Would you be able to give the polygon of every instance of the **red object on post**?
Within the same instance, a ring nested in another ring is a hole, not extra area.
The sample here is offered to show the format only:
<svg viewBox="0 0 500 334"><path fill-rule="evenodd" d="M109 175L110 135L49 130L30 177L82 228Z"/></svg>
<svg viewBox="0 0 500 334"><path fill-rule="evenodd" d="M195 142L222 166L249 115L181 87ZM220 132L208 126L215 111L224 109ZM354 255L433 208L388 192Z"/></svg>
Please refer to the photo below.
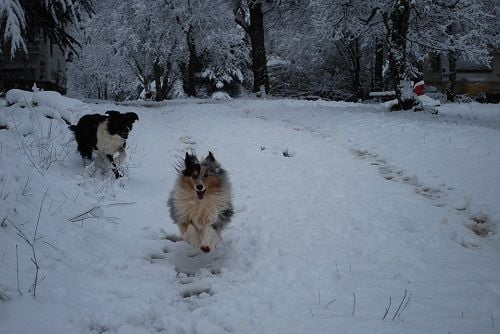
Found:
<svg viewBox="0 0 500 334"><path fill-rule="evenodd" d="M413 90L416 95L419 96L423 95L425 92L425 84L423 80L414 84L414 86Z"/></svg>

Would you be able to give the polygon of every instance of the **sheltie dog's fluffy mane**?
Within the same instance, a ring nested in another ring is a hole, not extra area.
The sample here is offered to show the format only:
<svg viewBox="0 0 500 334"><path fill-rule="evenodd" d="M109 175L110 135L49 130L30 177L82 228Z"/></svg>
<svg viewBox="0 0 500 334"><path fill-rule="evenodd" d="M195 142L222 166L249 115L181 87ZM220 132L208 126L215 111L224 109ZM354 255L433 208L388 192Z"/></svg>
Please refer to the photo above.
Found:
<svg viewBox="0 0 500 334"><path fill-rule="evenodd" d="M174 188L171 193L168 203L172 220L179 228L184 240L195 247L207 252L216 247L221 232L230 221L234 213L231 201L231 185L227 173L213 155L210 151L208 156L200 163L196 155L187 153L184 159L175 168L178 175Z"/></svg>

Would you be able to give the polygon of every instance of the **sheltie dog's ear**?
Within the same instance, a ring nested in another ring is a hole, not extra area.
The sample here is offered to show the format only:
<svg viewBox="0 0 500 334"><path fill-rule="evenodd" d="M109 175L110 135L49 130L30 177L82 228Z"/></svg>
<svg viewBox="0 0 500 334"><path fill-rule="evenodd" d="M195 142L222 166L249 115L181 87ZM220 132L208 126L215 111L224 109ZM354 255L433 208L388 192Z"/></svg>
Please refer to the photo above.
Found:
<svg viewBox="0 0 500 334"><path fill-rule="evenodd" d="M197 159L196 155L190 155L190 154L186 152L185 158L184 161L184 166L183 175L186 176L190 176L196 168L197 163L199 165L198 159Z"/></svg>
<svg viewBox="0 0 500 334"><path fill-rule="evenodd" d="M215 160L214 156L210 150L209 153L207 157L205 158L209 161L214 162Z"/></svg>
<svg viewBox="0 0 500 334"><path fill-rule="evenodd" d="M184 162L186 167L191 164L193 160L191 155L187 152L186 151Z"/></svg>
<svg viewBox="0 0 500 334"><path fill-rule="evenodd" d="M202 164L206 165L211 173L219 174L221 165L220 164L215 158L212 152L210 150L208 156L204 159Z"/></svg>

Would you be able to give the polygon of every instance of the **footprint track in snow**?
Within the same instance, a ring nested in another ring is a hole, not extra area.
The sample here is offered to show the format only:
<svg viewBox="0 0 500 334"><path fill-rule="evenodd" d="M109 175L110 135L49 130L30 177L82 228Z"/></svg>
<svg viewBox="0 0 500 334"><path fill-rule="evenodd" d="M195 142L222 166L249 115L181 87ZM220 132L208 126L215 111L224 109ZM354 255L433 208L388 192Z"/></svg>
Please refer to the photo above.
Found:
<svg viewBox="0 0 500 334"><path fill-rule="evenodd" d="M203 296L203 294L205 294L211 296L214 294L211 289L209 285L202 283L204 282L193 282L191 283L187 283L181 291L180 295L184 298L199 297Z"/></svg>
<svg viewBox="0 0 500 334"><path fill-rule="evenodd" d="M179 139L179 140L183 145L183 147L177 149L178 152L183 155L185 151L195 151L198 145L197 144L197 143L191 136L187 135L185 136L181 136Z"/></svg>
<svg viewBox="0 0 500 334"><path fill-rule="evenodd" d="M355 157L370 161L370 164L377 167L380 173L386 180L396 182L407 184L413 187L416 193L431 200L435 201L434 205L440 207L446 204L436 201L445 195L442 189L447 187L443 184L438 188L427 186L419 182L416 176L407 175L404 170L398 168L387 163L386 159L378 157L378 154L365 150L353 149L352 153Z"/></svg>
<svg viewBox="0 0 500 334"><path fill-rule="evenodd" d="M170 234L163 230L160 230L159 235L151 239L162 240L163 244L159 250L148 253L144 258L154 265L169 265L173 266L176 273L176 280L179 286L178 294L184 299L191 301L195 298L206 298L215 295L211 287L211 282L218 276L222 274L222 267L224 262L224 258L226 245L221 244L216 250L206 254L194 248L182 240L180 236L174 234Z"/></svg>
<svg viewBox="0 0 500 334"><path fill-rule="evenodd" d="M432 201L434 206L439 207L444 207L448 206L453 207L456 212L461 215L466 217L469 222L466 226L477 235L481 237L486 237L495 233L496 227L487 214L481 213L471 214L469 207L470 203L463 203L459 205L450 205L446 202L446 198L455 188L442 183L438 188L425 185L419 182L416 176L407 175L404 170L399 169L387 163L386 159L380 158L378 154L366 150L354 149L350 151L355 157L369 161L372 166L376 166L383 177L389 181L398 182L412 186L416 193Z"/></svg>

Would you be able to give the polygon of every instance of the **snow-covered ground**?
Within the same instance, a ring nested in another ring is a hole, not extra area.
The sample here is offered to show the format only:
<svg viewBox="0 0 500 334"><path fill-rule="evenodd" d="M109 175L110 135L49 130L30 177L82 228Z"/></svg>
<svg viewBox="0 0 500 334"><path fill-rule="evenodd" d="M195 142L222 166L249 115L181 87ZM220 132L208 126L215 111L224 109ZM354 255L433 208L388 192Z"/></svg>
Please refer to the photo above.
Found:
<svg viewBox="0 0 500 334"><path fill-rule="evenodd" d="M379 105L278 100L180 100L144 105L87 104L40 92L9 107L4 100L0 106L0 146L0 334L64 333L498 333L500 325L500 119L499 105L444 104L437 115L408 112L384 112ZM190 246L176 239L177 229L169 218L166 200L175 180L175 164L190 149L204 156L210 149L231 175L236 215L216 252L196 254ZM128 142L127 176L118 180L98 172L93 177L84 168L65 120L74 123L82 114L110 110L134 111L140 115ZM35 297L33 284L36 272L35 259L39 266Z"/></svg>

